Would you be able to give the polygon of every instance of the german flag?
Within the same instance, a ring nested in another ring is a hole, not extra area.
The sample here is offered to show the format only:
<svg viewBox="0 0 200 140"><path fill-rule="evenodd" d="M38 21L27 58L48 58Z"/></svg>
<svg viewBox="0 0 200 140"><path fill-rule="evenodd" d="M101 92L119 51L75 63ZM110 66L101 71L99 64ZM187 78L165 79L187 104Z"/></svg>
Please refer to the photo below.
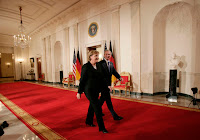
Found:
<svg viewBox="0 0 200 140"><path fill-rule="evenodd" d="M77 53L76 66L76 80L80 80L81 74L81 62L80 62L79 49Z"/></svg>
<svg viewBox="0 0 200 140"><path fill-rule="evenodd" d="M115 69L116 69L116 66L114 58L112 51L112 47L111 42L110 40L110 50L112 54L110 60L110 62L112 62ZM113 74L112 77L112 83L116 81L116 78Z"/></svg>

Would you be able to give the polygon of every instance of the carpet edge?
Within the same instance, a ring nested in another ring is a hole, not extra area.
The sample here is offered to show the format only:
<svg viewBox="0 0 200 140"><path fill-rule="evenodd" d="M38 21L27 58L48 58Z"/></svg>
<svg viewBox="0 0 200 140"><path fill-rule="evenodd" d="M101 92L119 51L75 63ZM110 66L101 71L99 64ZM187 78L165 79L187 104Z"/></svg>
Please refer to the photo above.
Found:
<svg viewBox="0 0 200 140"><path fill-rule="evenodd" d="M66 140L66 138L65 138L47 126L40 121L35 118L24 110L11 101L0 93L0 100L12 113L28 127L33 132L37 135L46 140L53 139L61 140Z"/></svg>

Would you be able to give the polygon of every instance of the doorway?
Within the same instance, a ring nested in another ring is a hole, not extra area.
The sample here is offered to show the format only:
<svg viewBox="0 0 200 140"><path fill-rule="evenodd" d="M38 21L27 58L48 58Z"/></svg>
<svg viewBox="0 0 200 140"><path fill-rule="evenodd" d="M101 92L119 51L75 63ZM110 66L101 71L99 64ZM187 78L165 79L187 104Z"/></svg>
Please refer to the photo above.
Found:
<svg viewBox="0 0 200 140"><path fill-rule="evenodd" d="M40 57L38 58L37 59L37 65L38 75L38 79L41 79L42 77L41 64L41 57Z"/></svg>
<svg viewBox="0 0 200 140"><path fill-rule="evenodd" d="M103 53L101 45L97 45L95 46L87 47L87 58L89 62L88 55L88 53L93 50L95 50L99 52L99 60L100 62L103 58Z"/></svg>
<svg viewBox="0 0 200 140"><path fill-rule="evenodd" d="M12 81L13 83L14 79L14 69L13 60L13 56L12 58L13 54L11 53L0 53L0 83L6 82L10 82Z"/></svg>

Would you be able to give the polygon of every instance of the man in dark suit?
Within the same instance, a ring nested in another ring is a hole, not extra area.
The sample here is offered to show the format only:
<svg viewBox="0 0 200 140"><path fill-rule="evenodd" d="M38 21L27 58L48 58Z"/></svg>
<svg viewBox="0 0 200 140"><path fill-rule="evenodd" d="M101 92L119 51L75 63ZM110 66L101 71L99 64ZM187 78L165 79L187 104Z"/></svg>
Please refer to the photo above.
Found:
<svg viewBox="0 0 200 140"><path fill-rule="evenodd" d="M111 55L111 51L107 50L105 50L104 53L104 58L103 60L99 62L101 64L103 73L104 75L105 80L107 81L107 84L110 88L111 84L111 80L112 74L121 81L122 80L123 80L115 69L112 62L110 62ZM102 106L105 100L106 101L107 106L111 113L114 119L115 120L119 120L123 119L122 117L118 116L116 112L114 111L111 99L110 92L111 91L105 90L104 90L101 92L100 103Z"/></svg>

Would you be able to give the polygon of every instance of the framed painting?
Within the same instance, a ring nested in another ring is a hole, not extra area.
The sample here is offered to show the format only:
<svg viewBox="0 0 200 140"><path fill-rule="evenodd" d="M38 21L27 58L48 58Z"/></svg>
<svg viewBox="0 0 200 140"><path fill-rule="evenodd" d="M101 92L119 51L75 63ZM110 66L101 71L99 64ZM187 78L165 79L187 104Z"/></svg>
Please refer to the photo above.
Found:
<svg viewBox="0 0 200 140"><path fill-rule="evenodd" d="M31 68L34 68L34 58L30 58Z"/></svg>

